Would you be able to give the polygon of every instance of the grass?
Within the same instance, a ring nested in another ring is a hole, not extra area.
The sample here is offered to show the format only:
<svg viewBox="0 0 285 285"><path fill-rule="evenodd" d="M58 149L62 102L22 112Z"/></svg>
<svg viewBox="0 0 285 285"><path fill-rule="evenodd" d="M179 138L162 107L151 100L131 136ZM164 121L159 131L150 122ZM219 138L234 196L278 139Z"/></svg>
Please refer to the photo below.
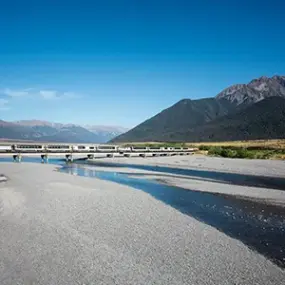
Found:
<svg viewBox="0 0 285 285"><path fill-rule="evenodd" d="M239 147L255 149L285 149L285 139L275 139L273 140L259 140L239 141L235 141L215 142L209 142L191 143L187 143L187 145L195 146L197 147L206 146L227 147Z"/></svg>
<svg viewBox="0 0 285 285"><path fill-rule="evenodd" d="M215 156L234 158L260 159L285 159L285 139L280 139L278 140L264 140L244 141L222 142L207 143L203 143L191 144L197 147L200 149L198 150L208 151L208 155Z"/></svg>
<svg viewBox="0 0 285 285"><path fill-rule="evenodd" d="M227 147L219 146L210 146L202 147L202 146L199 148L205 151L208 150L208 155L213 156L225 157L232 158L237 158L258 159L284 159L285 157L285 149L257 149L256 147L253 149L241 147L233 147L225 146Z"/></svg>
<svg viewBox="0 0 285 285"><path fill-rule="evenodd" d="M180 146L185 147L183 146L192 147L190 146L197 147L205 146L236 147L250 148L263 149L285 149L285 139L276 139L272 140L258 140L240 141L236 141L214 142L204 142L194 143L188 142L184 143L166 142L137 142L125 144L122 145L128 145L147 146L161 146L159 147L168 146Z"/></svg>
<svg viewBox="0 0 285 285"><path fill-rule="evenodd" d="M147 146L156 147L195 147L200 149L197 153L206 154L212 156L216 156L232 158L264 159L285 159L285 139L277 139L275 140L262 140L240 141L213 142L190 143L177 143L155 142L131 143L126 145L134 145L144 147L149 147Z"/></svg>
<svg viewBox="0 0 285 285"><path fill-rule="evenodd" d="M187 144L185 143L177 143L159 142L143 142L141 143L133 143L123 144L124 147L134 146L147 147L186 147Z"/></svg>

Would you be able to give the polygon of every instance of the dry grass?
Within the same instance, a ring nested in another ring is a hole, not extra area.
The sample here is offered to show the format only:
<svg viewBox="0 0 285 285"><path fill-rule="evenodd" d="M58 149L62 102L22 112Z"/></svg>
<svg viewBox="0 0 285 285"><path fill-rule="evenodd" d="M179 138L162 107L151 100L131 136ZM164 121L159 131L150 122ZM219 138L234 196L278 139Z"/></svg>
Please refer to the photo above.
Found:
<svg viewBox="0 0 285 285"><path fill-rule="evenodd" d="M275 140L261 140L241 141L237 141L217 142L208 142L202 143L204 142L198 143L187 143L187 145L197 146L198 147L202 145L207 146L221 146L246 147L244 148L253 147L265 148L280 149L285 149L285 139L277 139Z"/></svg>
<svg viewBox="0 0 285 285"><path fill-rule="evenodd" d="M242 147L246 148L251 147L268 148L277 149L285 149L285 139L275 139L271 140L259 140L239 141L235 141L215 142L205 142L193 143L189 142L184 144L184 145L189 146L193 146L198 147L202 145L205 146L224 146L231 147L229 146L238 147ZM162 145L166 144L166 142L138 142L134 143L130 143L130 145L157 145L161 144Z"/></svg>
<svg viewBox="0 0 285 285"><path fill-rule="evenodd" d="M195 154L206 155L208 155L208 151L206 150L199 150L195 152Z"/></svg>

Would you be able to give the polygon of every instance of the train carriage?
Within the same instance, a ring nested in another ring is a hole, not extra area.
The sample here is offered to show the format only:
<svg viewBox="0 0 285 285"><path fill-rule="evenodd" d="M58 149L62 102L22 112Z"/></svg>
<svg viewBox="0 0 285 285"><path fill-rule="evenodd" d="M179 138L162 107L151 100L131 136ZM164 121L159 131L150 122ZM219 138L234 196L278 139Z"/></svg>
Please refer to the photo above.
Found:
<svg viewBox="0 0 285 285"><path fill-rule="evenodd" d="M118 147L117 150L120 154L128 153L132 151L131 148L132 147Z"/></svg>
<svg viewBox="0 0 285 285"><path fill-rule="evenodd" d="M145 152L149 151L150 148L148 147L141 147L137 146L136 148L136 146L132 146L131 149L132 152Z"/></svg>
<svg viewBox="0 0 285 285"><path fill-rule="evenodd" d="M151 152L157 152L164 151L164 147L149 147L149 149L147 149Z"/></svg>
<svg viewBox="0 0 285 285"><path fill-rule="evenodd" d="M18 152L44 152L45 148L44 149L44 145L40 144L16 144L11 146L13 151Z"/></svg>
<svg viewBox="0 0 285 285"><path fill-rule="evenodd" d="M68 152L72 151L72 146L70 145L66 145L54 144L50 144L46 146L46 151L49 152Z"/></svg>
<svg viewBox="0 0 285 285"><path fill-rule="evenodd" d="M0 153L12 152L12 146L10 145L0 145Z"/></svg>
<svg viewBox="0 0 285 285"><path fill-rule="evenodd" d="M97 151L106 152L117 152L118 150L118 146L106 145L100 145L97 147Z"/></svg>
<svg viewBox="0 0 285 285"><path fill-rule="evenodd" d="M95 152L96 150L96 146L82 145L73 145L72 147L72 151L75 152Z"/></svg>

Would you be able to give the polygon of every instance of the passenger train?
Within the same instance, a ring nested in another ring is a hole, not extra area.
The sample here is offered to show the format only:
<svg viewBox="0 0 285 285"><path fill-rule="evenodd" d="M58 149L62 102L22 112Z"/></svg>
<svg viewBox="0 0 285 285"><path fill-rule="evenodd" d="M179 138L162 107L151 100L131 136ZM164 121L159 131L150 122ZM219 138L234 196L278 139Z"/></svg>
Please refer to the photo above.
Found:
<svg viewBox="0 0 285 285"><path fill-rule="evenodd" d="M86 145L80 144L76 145L76 144L72 145L66 144L13 144L11 145L0 145L0 153L6 152L13 152L17 153L22 152L33 152L37 153L58 152L70 152L74 153L81 152L85 153L90 152L90 153L95 152L118 152L122 154L132 152L142 153L147 152L173 152L178 151L176 152L193 151L197 149L182 147L184 148L172 147L144 147L134 146L126 147L110 145Z"/></svg>

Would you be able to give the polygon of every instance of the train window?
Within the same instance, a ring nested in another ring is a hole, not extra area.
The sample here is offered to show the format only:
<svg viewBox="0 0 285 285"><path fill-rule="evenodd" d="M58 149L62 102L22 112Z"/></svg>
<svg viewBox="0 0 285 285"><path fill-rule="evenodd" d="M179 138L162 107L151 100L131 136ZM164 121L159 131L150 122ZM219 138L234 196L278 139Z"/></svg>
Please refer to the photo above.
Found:
<svg viewBox="0 0 285 285"><path fill-rule="evenodd" d="M78 149L85 149L85 146L78 146Z"/></svg>
<svg viewBox="0 0 285 285"><path fill-rule="evenodd" d="M99 146L99 149L103 149L102 150L106 149L107 150L112 149L116 149L116 147L112 146Z"/></svg>
<svg viewBox="0 0 285 285"><path fill-rule="evenodd" d="M94 149L96 147L89 147L89 149Z"/></svg>

